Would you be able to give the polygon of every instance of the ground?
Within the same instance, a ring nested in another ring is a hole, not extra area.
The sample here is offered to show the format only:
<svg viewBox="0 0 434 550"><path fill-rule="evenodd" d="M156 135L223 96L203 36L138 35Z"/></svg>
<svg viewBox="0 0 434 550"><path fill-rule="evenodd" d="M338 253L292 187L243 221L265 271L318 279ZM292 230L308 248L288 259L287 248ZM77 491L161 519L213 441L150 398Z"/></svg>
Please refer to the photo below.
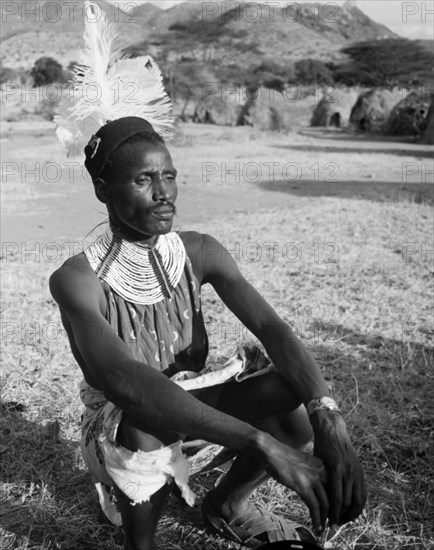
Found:
<svg viewBox="0 0 434 550"><path fill-rule="evenodd" d="M344 527L326 547L341 550L426 550L434 548L434 518L433 333L433 173L433 148L406 141L371 138L304 126L288 135L264 134L250 128L224 128L202 125L181 125L171 149L179 174L179 208L175 228L210 232L229 247L244 274L273 305L315 355L342 408L356 448L365 467L369 496L365 511L356 523ZM48 291L48 277L67 255L78 252L89 231L105 219L103 206L94 199L91 183L84 181L79 158L66 161L54 137L52 125L34 120L4 124L2 139L3 168L2 191L2 356L3 384L0 456L2 503L0 513L0 549L119 549L119 532L101 517L91 479L81 461L78 445L81 408L77 388L81 377L69 351L57 309ZM168 504L157 535L162 549L236 548L205 533L198 507L189 509L173 498ZM203 287L204 310L213 353L232 342L250 336L220 303L211 288ZM270 482L258 491L257 498L270 510L307 522L307 510L291 491ZM194 477L191 485L200 497L216 480L221 472Z"/></svg>

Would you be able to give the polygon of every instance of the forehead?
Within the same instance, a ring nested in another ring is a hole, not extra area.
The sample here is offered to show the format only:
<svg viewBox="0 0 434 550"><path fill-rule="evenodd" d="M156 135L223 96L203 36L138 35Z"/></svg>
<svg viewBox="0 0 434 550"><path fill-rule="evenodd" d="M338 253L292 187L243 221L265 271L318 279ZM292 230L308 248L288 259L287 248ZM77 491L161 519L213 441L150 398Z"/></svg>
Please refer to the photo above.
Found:
<svg viewBox="0 0 434 550"><path fill-rule="evenodd" d="M151 143L147 141L142 140L135 142L121 145L114 155L114 162L119 161L121 162L126 160L129 164L133 163L141 164L151 162L160 161L171 162L171 156L166 146L161 143Z"/></svg>
<svg viewBox="0 0 434 550"><path fill-rule="evenodd" d="M114 181L121 182L135 178L139 172L164 170L176 172L172 162L171 156L166 146L160 143L152 143L142 140L122 145L111 155L110 163L107 167L107 172L105 175L108 181Z"/></svg>

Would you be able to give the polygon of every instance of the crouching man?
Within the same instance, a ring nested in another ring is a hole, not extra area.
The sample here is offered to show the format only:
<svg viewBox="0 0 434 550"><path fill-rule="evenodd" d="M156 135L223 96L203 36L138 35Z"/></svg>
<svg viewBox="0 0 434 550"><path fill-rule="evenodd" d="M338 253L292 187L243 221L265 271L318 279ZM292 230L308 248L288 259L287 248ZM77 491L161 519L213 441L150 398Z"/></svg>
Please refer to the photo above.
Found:
<svg viewBox="0 0 434 550"><path fill-rule="evenodd" d="M185 439L201 439L230 448L238 455L222 481L205 498L201 508L207 525L219 533L252 547L268 541L291 539L312 540L312 535L304 528L263 509L249 498L257 487L271 477L297 492L308 506L315 532L321 534L327 520L334 525L354 520L362 511L366 498L362 469L347 433L345 423L316 362L276 312L245 279L230 256L213 236L190 231L172 232L177 194L176 171L163 140L144 119L128 116L103 125L85 149L87 168L91 175L97 198L106 205L109 217L109 229L82 252L66 261L51 277L50 290L59 307L74 357L84 373L81 394L84 405L82 448L85 461L97 482L114 490L125 534L125 549L156 549L154 536L163 505L175 483L189 505L195 500L188 486L188 462L180 448ZM242 358L225 364L221 372L206 374L208 343L200 301L200 286L210 283L224 303L262 343L273 365L240 382L233 379L238 367L245 368ZM182 383L184 379L198 382L190 392ZM313 439L315 452L306 452Z"/></svg>

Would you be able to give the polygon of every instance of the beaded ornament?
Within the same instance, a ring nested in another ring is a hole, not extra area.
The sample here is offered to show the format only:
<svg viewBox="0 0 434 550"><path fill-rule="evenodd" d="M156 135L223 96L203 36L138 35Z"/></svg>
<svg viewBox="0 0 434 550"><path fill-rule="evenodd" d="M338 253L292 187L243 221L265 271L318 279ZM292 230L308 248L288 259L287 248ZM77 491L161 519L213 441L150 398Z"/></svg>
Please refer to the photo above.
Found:
<svg viewBox="0 0 434 550"><path fill-rule="evenodd" d="M171 232L165 235L159 235L154 245L128 241L119 235L115 235L109 227L106 232L89 245L85 247L84 252L92 268L100 279L104 281L120 296L130 302L145 305L155 304L163 299L172 297L172 292L179 282L185 266L186 252L183 242L177 233Z"/></svg>

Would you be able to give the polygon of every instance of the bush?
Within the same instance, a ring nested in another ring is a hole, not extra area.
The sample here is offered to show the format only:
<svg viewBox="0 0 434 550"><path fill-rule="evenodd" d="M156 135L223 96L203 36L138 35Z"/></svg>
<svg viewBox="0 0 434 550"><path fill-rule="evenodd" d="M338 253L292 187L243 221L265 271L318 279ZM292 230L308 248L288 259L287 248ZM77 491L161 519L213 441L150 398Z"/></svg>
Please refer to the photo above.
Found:
<svg viewBox="0 0 434 550"><path fill-rule="evenodd" d="M169 31L175 31L184 32L188 30L188 28L185 24L181 23L175 23L171 25L168 28Z"/></svg>
<svg viewBox="0 0 434 550"><path fill-rule="evenodd" d="M282 65L272 60L266 59L259 65L251 69L249 77L247 81L258 86L262 86L282 92L286 83L294 79L294 69L292 65Z"/></svg>
<svg viewBox="0 0 434 550"><path fill-rule="evenodd" d="M16 80L19 75L19 73L15 70L11 68L5 67L1 67L0 72L0 85L4 84L4 83Z"/></svg>
<svg viewBox="0 0 434 550"><path fill-rule="evenodd" d="M64 77L62 65L52 58L48 57L42 57L36 61L31 73L34 80L34 87L42 86L54 83L55 82L64 82Z"/></svg>
<svg viewBox="0 0 434 550"><path fill-rule="evenodd" d="M298 84L307 84L307 85L316 83L327 84L332 84L334 80L332 71L328 68L326 64L319 60L312 59L303 59L295 63L295 78Z"/></svg>

